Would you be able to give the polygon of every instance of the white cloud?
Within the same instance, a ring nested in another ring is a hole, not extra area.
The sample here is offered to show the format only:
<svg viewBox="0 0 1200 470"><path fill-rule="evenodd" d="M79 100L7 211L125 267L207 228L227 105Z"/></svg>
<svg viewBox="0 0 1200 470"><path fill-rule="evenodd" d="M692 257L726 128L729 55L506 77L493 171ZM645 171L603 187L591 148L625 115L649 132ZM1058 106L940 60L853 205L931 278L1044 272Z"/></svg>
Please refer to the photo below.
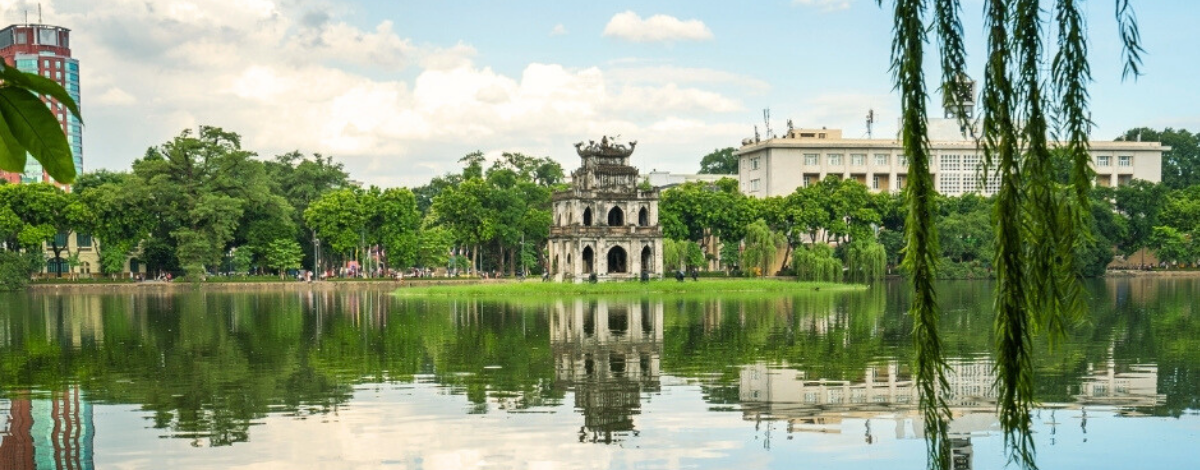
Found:
<svg viewBox="0 0 1200 470"><path fill-rule="evenodd" d="M826 12L847 9L850 7L852 0L793 0L792 4L816 8Z"/></svg>
<svg viewBox="0 0 1200 470"><path fill-rule="evenodd" d="M136 103L137 99L127 92L117 87L110 87L97 97L88 101L102 105L123 106L130 105Z"/></svg>
<svg viewBox="0 0 1200 470"><path fill-rule="evenodd" d="M705 68L682 67L666 65L656 66L625 67L615 68L608 71L608 76L615 80L634 83L684 83L714 85L731 85L743 90L755 93L763 93L770 90L770 85L765 81L731 72L720 70ZM618 65L629 61L618 61Z"/></svg>
<svg viewBox="0 0 1200 470"><path fill-rule="evenodd" d="M716 70L663 67L642 68L569 67L551 63L529 63L516 73L502 73L480 63L477 51L469 44L425 45L399 35L387 19L363 29L344 21L333 11L305 9L290 1L244 0L60 0L45 5L46 15L72 30L73 54L81 60L85 129L84 142L87 168L124 169L149 146L161 144L187 128L210 124L240 133L245 147L267 157L296 149L335 156L358 181L386 186L422 184L435 174L458 169L460 155L478 149L486 152L515 151L557 157L570 169L575 163L572 142L616 133L642 142L638 153L652 156L659 167L678 160L680 169L691 169L697 157L713 147L734 141L709 122L744 109L741 102L720 88L755 83L754 79ZM0 16L18 16L26 4L0 4Z"/></svg>
<svg viewBox="0 0 1200 470"><path fill-rule="evenodd" d="M564 25L560 23L560 24L555 25L552 29L550 33L551 36L564 35L568 33L568 32Z"/></svg>
<svg viewBox="0 0 1200 470"><path fill-rule="evenodd" d="M687 20L680 20L674 17L660 14L644 19L631 10L616 14L612 17L605 27L603 35L615 37L634 42L663 42L713 40L713 34L703 22L695 19Z"/></svg>

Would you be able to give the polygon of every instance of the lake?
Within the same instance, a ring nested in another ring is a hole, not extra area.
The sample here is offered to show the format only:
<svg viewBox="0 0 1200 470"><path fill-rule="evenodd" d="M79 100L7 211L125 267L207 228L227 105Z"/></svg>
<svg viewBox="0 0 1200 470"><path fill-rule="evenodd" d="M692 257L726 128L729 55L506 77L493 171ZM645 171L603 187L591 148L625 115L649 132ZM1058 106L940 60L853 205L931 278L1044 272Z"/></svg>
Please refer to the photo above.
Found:
<svg viewBox="0 0 1200 470"><path fill-rule="evenodd" d="M925 450L912 373L911 322L904 313L908 300L904 284L886 283L861 292L644 298L633 297L493 300L397 298L382 290L290 292L177 291L173 293L60 294L46 291L0 294L0 468L8 470L118 468L396 468L400 469L763 468L925 469ZM1051 349L1041 336L1035 360L1039 406L1033 419L1038 462L1042 468L1175 468L1196 466L1200 436L1200 278L1124 278L1089 282L1090 317ZM939 285L954 418L950 428L956 468L1004 469L1002 438L995 416L991 346L991 283L949 282Z"/></svg>

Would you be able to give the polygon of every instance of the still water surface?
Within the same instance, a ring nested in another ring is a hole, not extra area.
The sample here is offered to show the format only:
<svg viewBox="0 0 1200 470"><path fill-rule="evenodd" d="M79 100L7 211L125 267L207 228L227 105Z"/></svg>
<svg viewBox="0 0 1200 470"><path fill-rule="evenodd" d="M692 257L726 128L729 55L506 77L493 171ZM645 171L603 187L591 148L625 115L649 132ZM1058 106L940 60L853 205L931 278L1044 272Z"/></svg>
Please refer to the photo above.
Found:
<svg viewBox="0 0 1200 470"><path fill-rule="evenodd" d="M328 292L53 294L0 294L0 467L7 470L89 468L405 468L420 469L501 468L924 468L924 449L911 372L910 321L902 314L908 299L899 283L862 292L759 296L528 300L518 302L395 298L385 291ZM1038 410L1034 421L1041 468L1195 468L1200 440L1200 279L1115 279L1091 284L1092 316L1064 343L1036 354ZM954 443L958 468L999 469L1005 465L991 387L989 283L940 284L951 374Z"/></svg>

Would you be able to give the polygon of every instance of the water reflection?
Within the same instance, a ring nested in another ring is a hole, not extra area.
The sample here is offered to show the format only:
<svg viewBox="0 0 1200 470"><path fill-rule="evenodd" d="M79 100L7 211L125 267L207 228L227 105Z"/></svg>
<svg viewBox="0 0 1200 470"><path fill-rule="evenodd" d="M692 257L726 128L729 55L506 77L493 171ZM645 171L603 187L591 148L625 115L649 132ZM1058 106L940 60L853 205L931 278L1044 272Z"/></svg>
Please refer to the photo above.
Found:
<svg viewBox="0 0 1200 470"><path fill-rule="evenodd" d="M0 468L89 468L94 440L93 407L114 404L136 405L156 435L200 447L223 447L264 438L259 425L280 426L280 420L333 420L353 414L365 387L399 383L417 390L431 390L457 407L429 418L435 423L463 416L538 416L553 432L594 450L663 445L645 435L681 426L669 419L696 404L714 420L733 419L762 448L779 453L779 440L846 439L859 453L895 442L911 442L919 455L922 428L911 370L910 323L902 308L908 303L901 289L876 289L865 293L726 298L582 299L519 303L395 298L382 291L74 295L10 295L0 298ZM1200 286L1196 280L1117 280L1092 286L1093 311L1089 322L1073 331L1070 340L1035 355L1037 397L1043 400L1035 420L1051 447L1065 434L1095 437L1095 417L1178 417L1196 411L1200 395L1200 318L1191 298ZM944 286L946 345L953 371L948 377L956 467L973 468L979 442L996 442L988 285L948 284ZM30 467L31 458L65 461Z"/></svg>
<svg viewBox="0 0 1200 470"><path fill-rule="evenodd" d="M57 470L89 470L94 468L93 455L93 442L95 431L91 404L81 398L79 387L69 387L63 391L51 393L44 397L17 395L9 399L0 399L0 468L10 470L52 469Z"/></svg>
<svg viewBox="0 0 1200 470"><path fill-rule="evenodd" d="M550 318L551 346L554 355L556 383L574 391L575 405L585 419L579 431L579 441L614 443L631 434L636 435L633 418L640 410L642 394L659 392L663 333L663 301L618 301L577 299L573 301L556 301Z"/></svg>

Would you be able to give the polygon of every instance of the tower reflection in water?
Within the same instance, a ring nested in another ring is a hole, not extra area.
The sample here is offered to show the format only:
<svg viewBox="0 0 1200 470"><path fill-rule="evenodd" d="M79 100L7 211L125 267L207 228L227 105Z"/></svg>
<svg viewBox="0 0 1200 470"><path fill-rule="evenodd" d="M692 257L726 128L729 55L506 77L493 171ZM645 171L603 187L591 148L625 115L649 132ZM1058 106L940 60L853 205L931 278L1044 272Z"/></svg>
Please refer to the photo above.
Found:
<svg viewBox="0 0 1200 470"><path fill-rule="evenodd" d="M0 470L30 470L39 469L62 470L89 470L94 468L93 455L94 425L91 405L81 397L80 389L75 385L64 390L51 393L48 399L17 395L7 399L0 399Z"/></svg>
<svg viewBox="0 0 1200 470"><path fill-rule="evenodd" d="M661 301L617 301L596 299L556 301L551 314L551 344L555 365L556 386L574 391L575 408L585 417L579 432L580 442L615 443L630 435L637 435L633 417L640 413L642 395L659 391L663 330L663 305Z"/></svg>

